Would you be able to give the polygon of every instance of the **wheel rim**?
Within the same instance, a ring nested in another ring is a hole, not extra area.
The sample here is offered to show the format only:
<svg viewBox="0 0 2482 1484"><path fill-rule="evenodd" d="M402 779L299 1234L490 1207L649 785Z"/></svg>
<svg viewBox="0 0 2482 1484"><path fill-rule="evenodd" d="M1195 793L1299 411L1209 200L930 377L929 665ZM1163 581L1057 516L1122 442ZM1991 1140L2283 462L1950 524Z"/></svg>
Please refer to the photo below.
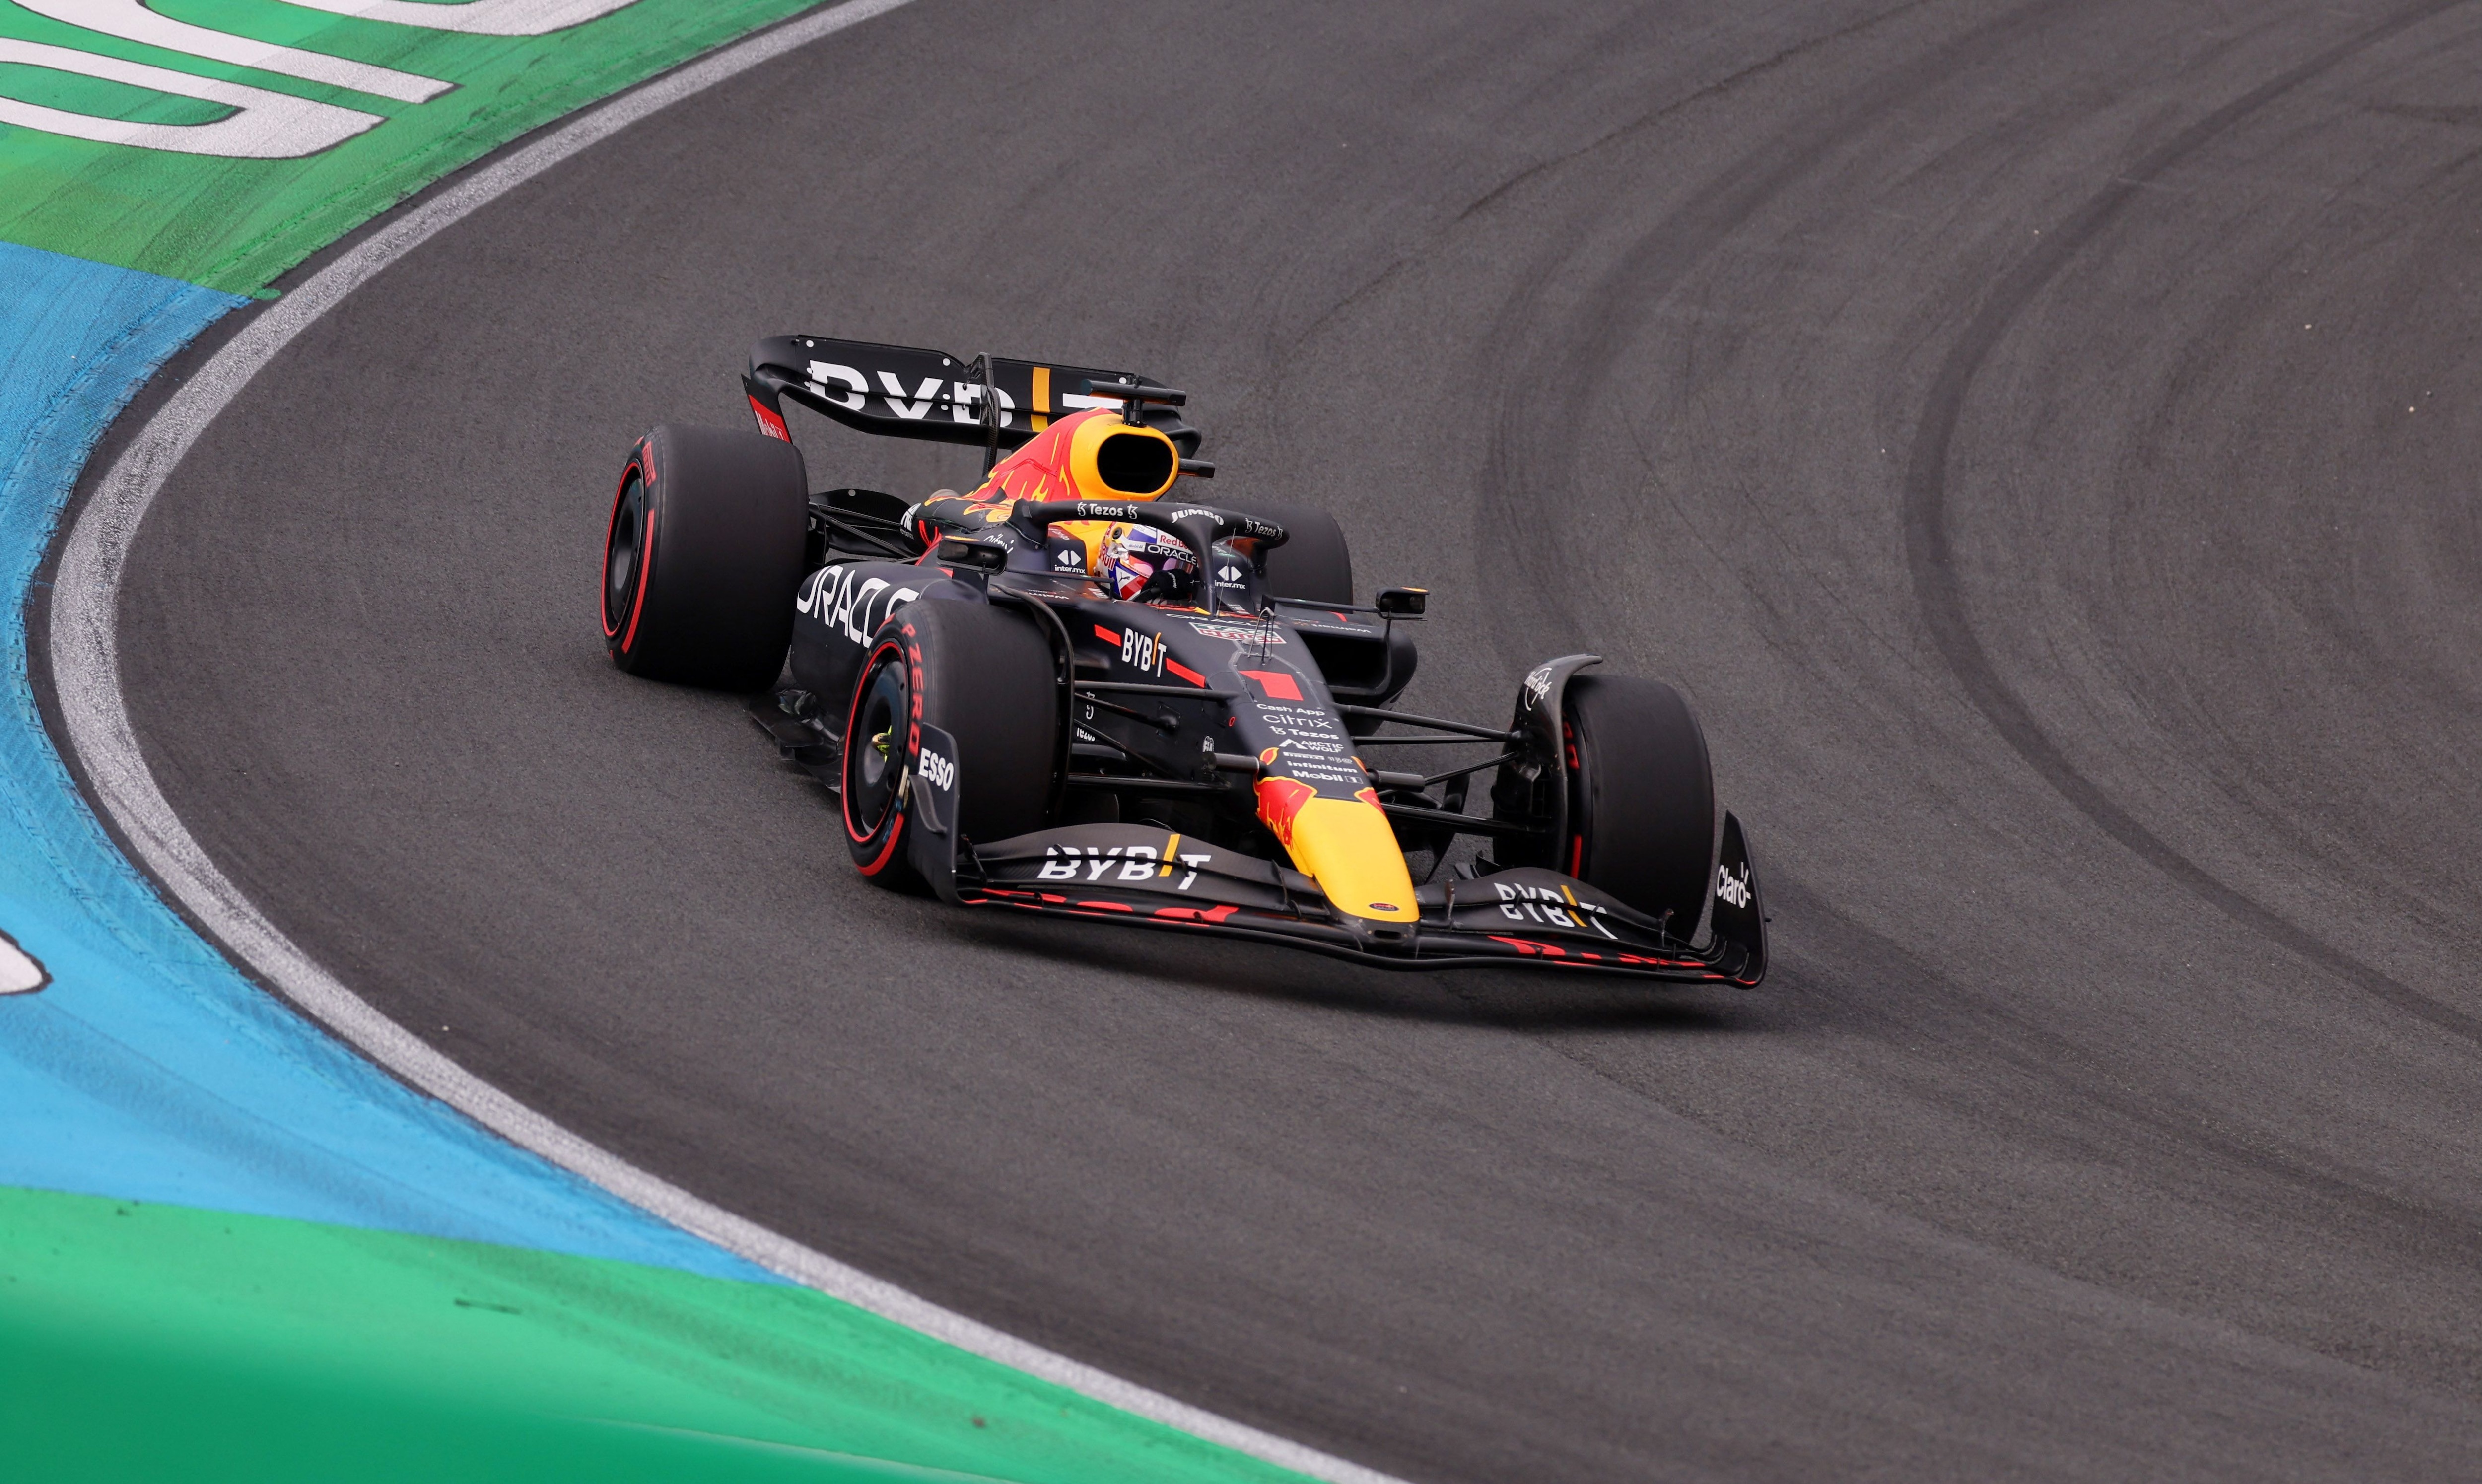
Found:
<svg viewBox="0 0 2482 1484"><path fill-rule="evenodd" d="M645 491L644 481L633 468L616 505L604 560L603 623L607 637L619 639L631 608L636 589L643 575L641 554Z"/></svg>
<svg viewBox="0 0 2482 1484"><path fill-rule="evenodd" d="M849 830L858 841L877 837L895 811L905 765L904 729L911 716L909 673L902 653L890 647L877 655L861 686L844 747L844 787Z"/></svg>

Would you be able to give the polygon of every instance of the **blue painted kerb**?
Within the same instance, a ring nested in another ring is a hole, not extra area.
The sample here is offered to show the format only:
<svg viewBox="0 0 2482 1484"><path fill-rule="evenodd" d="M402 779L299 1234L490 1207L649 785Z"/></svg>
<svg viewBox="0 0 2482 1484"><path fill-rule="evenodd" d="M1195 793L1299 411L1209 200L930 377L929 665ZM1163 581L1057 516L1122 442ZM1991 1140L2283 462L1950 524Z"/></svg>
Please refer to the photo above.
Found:
<svg viewBox="0 0 2482 1484"><path fill-rule="evenodd" d="M118 850L78 795L40 719L28 681L25 618L30 584L78 473L105 426L164 361L212 322L249 301L176 280L0 242L0 926L51 970L52 985L33 994L0 995L0 1182L616 1258L753 1281L772 1276L486 1132L457 1113L396 1083L242 976L179 918Z"/></svg>

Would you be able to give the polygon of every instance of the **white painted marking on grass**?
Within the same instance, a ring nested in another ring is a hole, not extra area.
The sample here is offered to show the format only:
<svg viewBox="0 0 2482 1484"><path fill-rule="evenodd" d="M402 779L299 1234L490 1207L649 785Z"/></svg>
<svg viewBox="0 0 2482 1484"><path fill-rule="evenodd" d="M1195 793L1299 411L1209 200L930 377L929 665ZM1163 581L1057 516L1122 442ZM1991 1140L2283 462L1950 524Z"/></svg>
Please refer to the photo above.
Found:
<svg viewBox="0 0 2482 1484"><path fill-rule="evenodd" d="M435 0L287 0L291 4L339 14L428 29L495 36L535 36L571 27L621 9L635 0L458 0L452 4Z"/></svg>
<svg viewBox="0 0 2482 1484"><path fill-rule="evenodd" d="M236 112L201 124L162 124L98 117L0 96L0 123L95 142L225 158L293 158L320 152L386 120L379 115L64 46L0 37L0 62L86 76L224 105Z"/></svg>
<svg viewBox="0 0 2482 1484"><path fill-rule="evenodd" d="M40 963L28 954L8 934L0 933L0 994L13 994L29 993L44 988L50 981L50 976Z"/></svg>
<svg viewBox="0 0 2482 1484"><path fill-rule="evenodd" d="M434 235L517 185L662 109L804 45L897 8L908 0L849 0L698 60L588 112L406 211L253 318L155 413L107 473L69 534L54 588L50 651L68 743L86 769L92 791L158 882L267 982L384 1069L505 1137L666 1221L798 1283L969 1352L1238 1452L1335 1484L1398 1484L1388 1476L1223 1418L1046 1350L937 1306L705 1202L595 1146L474 1075L363 1001L279 932L205 855L165 799L145 761L123 705L117 649L117 597L129 551L152 499L202 432L281 348L347 296Z"/></svg>
<svg viewBox="0 0 2482 1484"><path fill-rule="evenodd" d="M17 0L23 9L96 33L185 54L416 104L449 91L454 84L325 53L277 44L218 29L177 20L147 8L141 0Z"/></svg>

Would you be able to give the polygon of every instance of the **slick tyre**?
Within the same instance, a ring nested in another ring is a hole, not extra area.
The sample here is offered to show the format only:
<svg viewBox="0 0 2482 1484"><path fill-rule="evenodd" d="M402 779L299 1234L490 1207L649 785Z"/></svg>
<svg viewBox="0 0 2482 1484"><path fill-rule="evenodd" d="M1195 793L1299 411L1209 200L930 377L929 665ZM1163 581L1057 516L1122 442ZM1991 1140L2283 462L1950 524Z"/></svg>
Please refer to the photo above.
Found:
<svg viewBox="0 0 2482 1484"><path fill-rule="evenodd" d="M1265 591L1271 596L1319 602L1353 603L1353 578L1347 540L1338 522L1328 512L1308 507L1254 503L1230 507L1284 526L1287 542L1268 552L1265 567Z"/></svg>
<svg viewBox="0 0 2482 1484"><path fill-rule="evenodd" d="M602 568L601 619L607 649L620 669L643 677L730 691L756 691L776 681L789 643L806 527L806 478L801 454L787 442L746 431L660 425L639 441L624 464L608 528Z"/></svg>
<svg viewBox="0 0 2482 1484"><path fill-rule="evenodd" d="M1684 698L1668 684L1627 676L1583 675L1569 682L1563 716L1569 747L1569 832L1554 865L1650 914L1671 914L1671 932L1685 941L1695 932L1704 910L1712 873L1716 818L1710 764L1703 730Z"/></svg>
<svg viewBox="0 0 2482 1484"><path fill-rule="evenodd" d="M841 782L844 831L854 863L868 879L895 889L921 889L920 878L907 861L909 777L918 765L921 723L942 729L954 737L963 832L968 839L991 843L1043 826L1058 759L1061 702L1051 645L1028 618L980 602L932 598L904 606L882 624L863 661L846 714Z"/></svg>

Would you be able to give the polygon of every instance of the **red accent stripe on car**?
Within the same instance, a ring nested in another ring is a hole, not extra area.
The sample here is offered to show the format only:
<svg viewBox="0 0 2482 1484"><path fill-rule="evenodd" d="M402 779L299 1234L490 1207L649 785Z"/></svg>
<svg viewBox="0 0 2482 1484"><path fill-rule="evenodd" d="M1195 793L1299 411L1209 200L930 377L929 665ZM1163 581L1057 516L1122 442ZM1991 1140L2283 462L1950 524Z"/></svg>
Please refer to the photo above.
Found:
<svg viewBox="0 0 2482 1484"><path fill-rule="evenodd" d="M789 432L782 418L753 395L747 397L760 431L768 437L790 443Z"/></svg>
<svg viewBox="0 0 2482 1484"><path fill-rule="evenodd" d="M1202 674L1192 670L1176 661L1166 659L1166 668L1170 673L1196 686L1204 687L1206 682Z"/></svg>
<svg viewBox="0 0 2482 1484"><path fill-rule="evenodd" d="M1518 949L1522 956L1545 955L1552 957L1567 957L1566 950L1551 944L1494 935L1487 935L1493 941L1508 944Z"/></svg>
<svg viewBox="0 0 2482 1484"><path fill-rule="evenodd" d="M1124 636L1096 623L1094 628L1096 637L1115 647L1122 645Z"/></svg>

